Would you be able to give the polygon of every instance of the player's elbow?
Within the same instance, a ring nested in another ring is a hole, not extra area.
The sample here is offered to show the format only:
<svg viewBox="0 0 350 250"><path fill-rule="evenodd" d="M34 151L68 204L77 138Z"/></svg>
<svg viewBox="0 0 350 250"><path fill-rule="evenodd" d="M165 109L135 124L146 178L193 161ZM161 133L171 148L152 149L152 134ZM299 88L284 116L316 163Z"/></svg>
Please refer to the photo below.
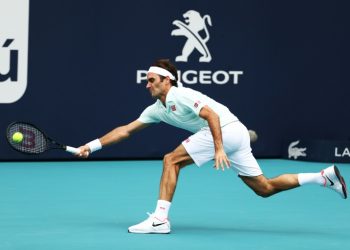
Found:
<svg viewBox="0 0 350 250"><path fill-rule="evenodd" d="M118 137L122 140L129 138L131 134L127 131L122 131L124 130L120 131L119 130Z"/></svg>
<svg viewBox="0 0 350 250"><path fill-rule="evenodd" d="M204 106L201 110L199 114L199 116L206 120L218 120L219 118L218 114L208 106L206 106L208 105Z"/></svg>
<svg viewBox="0 0 350 250"><path fill-rule="evenodd" d="M118 138L118 141L126 139L130 137L130 132L125 128L127 127L123 126L118 128L115 130L115 138Z"/></svg>

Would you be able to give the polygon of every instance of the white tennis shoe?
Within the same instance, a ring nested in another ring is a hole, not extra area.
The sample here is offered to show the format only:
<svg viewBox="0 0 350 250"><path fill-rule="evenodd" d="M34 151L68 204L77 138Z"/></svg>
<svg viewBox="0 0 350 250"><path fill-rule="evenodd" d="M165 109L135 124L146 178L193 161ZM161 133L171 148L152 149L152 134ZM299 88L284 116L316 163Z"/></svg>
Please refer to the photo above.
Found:
<svg viewBox="0 0 350 250"><path fill-rule="evenodd" d="M155 217L154 214L147 213L149 216L146 220L138 224L132 226L128 228L128 232L131 233L147 234L151 233L162 234L166 234L170 233L171 229L171 227L170 223L167 219L163 220L161 220Z"/></svg>
<svg viewBox="0 0 350 250"><path fill-rule="evenodd" d="M343 177L342 177L338 168L334 165L333 165L321 171L321 175L323 176L324 180L324 187L327 187L337 192L342 198L346 199L347 197L347 191L345 181Z"/></svg>

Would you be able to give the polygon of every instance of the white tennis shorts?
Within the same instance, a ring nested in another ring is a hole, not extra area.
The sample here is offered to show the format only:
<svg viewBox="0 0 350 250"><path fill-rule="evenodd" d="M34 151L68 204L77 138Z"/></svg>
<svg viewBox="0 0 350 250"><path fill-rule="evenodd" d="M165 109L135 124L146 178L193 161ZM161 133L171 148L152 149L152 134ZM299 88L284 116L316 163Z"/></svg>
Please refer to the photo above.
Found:
<svg viewBox="0 0 350 250"><path fill-rule="evenodd" d="M262 171L251 151L249 134L247 129L241 122L237 121L226 125L221 128L223 140L224 149L231 163L231 168L235 170L240 176L257 176L262 175ZM182 144L197 166L200 166L213 159L215 154L213 139L211 132L209 128L204 128L183 141Z"/></svg>

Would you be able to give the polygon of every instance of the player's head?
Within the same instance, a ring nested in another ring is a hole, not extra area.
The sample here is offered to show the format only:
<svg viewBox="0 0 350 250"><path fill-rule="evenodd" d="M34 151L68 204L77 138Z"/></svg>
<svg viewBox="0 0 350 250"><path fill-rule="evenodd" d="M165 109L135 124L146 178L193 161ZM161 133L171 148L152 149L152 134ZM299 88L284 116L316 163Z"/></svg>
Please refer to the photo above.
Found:
<svg viewBox="0 0 350 250"><path fill-rule="evenodd" d="M150 92L153 98L164 100L168 92L172 86L177 86L177 69L169 60L165 59L160 59L155 62L149 69L147 75L147 83L146 87Z"/></svg>
<svg viewBox="0 0 350 250"><path fill-rule="evenodd" d="M162 74L158 74L160 77L162 82L164 79L164 78L168 77L170 78L170 82L172 86L176 86L177 88L177 83L178 77L177 70L176 66L172 63L171 63L169 59L159 59L153 63L150 69L153 67L156 67L154 69L157 67L165 70L169 72L171 74L167 74L167 72L166 72ZM156 73L158 72L153 72Z"/></svg>

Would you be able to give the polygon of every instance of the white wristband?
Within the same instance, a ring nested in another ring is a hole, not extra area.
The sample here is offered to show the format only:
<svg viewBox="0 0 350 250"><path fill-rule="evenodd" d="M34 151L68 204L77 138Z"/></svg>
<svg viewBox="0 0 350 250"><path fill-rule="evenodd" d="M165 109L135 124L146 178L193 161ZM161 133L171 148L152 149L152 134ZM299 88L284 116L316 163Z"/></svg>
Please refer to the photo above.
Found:
<svg viewBox="0 0 350 250"><path fill-rule="evenodd" d="M91 154L92 153L101 149L102 147L102 145L99 139L96 139L86 144L90 149Z"/></svg>

